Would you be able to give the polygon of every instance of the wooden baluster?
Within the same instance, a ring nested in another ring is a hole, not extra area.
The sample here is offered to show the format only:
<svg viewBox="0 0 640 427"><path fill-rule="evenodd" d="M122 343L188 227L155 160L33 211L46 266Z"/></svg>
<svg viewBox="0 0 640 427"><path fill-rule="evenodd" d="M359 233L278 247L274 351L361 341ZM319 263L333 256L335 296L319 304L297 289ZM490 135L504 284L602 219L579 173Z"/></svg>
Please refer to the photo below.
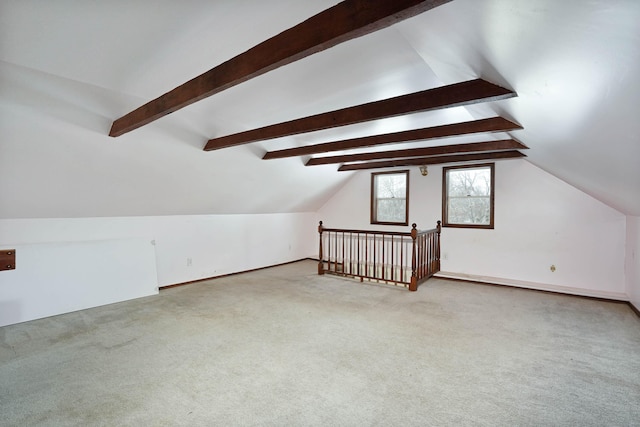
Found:
<svg viewBox="0 0 640 427"><path fill-rule="evenodd" d="M385 255L385 234L382 234L381 237L381 270L379 275L376 275L377 278L384 279L385 275L385 270L387 261Z"/></svg>
<svg viewBox="0 0 640 427"><path fill-rule="evenodd" d="M353 233L349 232L348 250L349 256L349 274L353 274L353 253L354 255L353 248Z"/></svg>
<svg viewBox="0 0 640 427"><path fill-rule="evenodd" d="M437 273L438 269L437 268L437 234L435 231L432 236L433 243L432 256L432 274L433 274Z"/></svg>
<svg viewBox="0 0 640 427"><path fill-rule="evenodd" d="M426 238L425 240L426 235L424 233L420 233L419 237L419 241L420 249L419 247L420 259L420 269L418 277L419 281L423 280L425 273L425 266L426 262L425 260L427 255Z"/></svg>
<svg viewBox="0 0 640 427"><path fill-rule="evenodd" d="M331 272L331 231L327 231L327 242L325 248L326 253L327 251L326 259L327 257L327 271Z"/></svg>
<svg viewBox="0 0 640 427"><path fill-rule="evenodd" d="M364 266L366 267L368 261L369 263L369 253L366 251L370 248L367 244L367 233L365 233L364 236ZM364 274L360 273L360 264L362 264L362 260L360 257L360 238L358 235L358 273L360 276L360 280L362 283L362 276L364 276Z"/></svg>
<svg viewBox="0 0 640 427"><path fill-rule="evenodd" d="M390 265L391 263L390 258L391 252L391 248L389 240L389 235L387 235L386 248L386 260L385 264L386 266L386 270L383 275L383 279L388 280L390 277Z"/></svg>
<svg viewBox="0 0 640 427"><path fill-rule="evenodd" d="M386 268L383 271L382 279L386 280L389 278L389 267L390 263L389 259L390 253L389 247L389 243L388 238L385 244L386 244L386 251L385 264Z"/></svg>
<svg viewBox="0 0 640 427"><path fill-rule="evenodd" d="M378 280L384 275L385 261L384 256L385 252L384 245L384 234L380 234L379 245L379 263L380 271L376 270L374 273L374 277Z"/></svg>
<svg viewBox="0 0 640 427"><path fill-rule="evenodd" d="M424 272L423 277L428 277L431 269L430 264L430 257L432 256L431 245L432 244L431 233L424 234L424 238L425 253L424 257L425 263L423 268Z"/></svg>
<svg viewBox="0 0 640 427"><path fill-rule="evenodd" d="M319 256L318 271L318 275L323 275L324 273L323 252L323 223L321 220L319 223L318 230L320 239L319 244Z"/></svg>
<svg viewBox="0 0 640 427"><path fill-rule="evenodd" d="M332 247L331 242L332 232L328 231L330 232L327 232L327 240L326 244L327 254L327 270L332 273L332 262L331 253Z"/></svg>
<svg viewBox="0 0 640 427"><path fill-rule="evenodd" d="M427 252L428 254L426 258L426 276L430 276L432 274L433 264L432 266L433 254L433 234L434 233L430 232L426 235L428 251Z"/></svg>
<svg viewBox="0 0 640 427"><path fill-rule="evenodd" d="M418 252L420 256L419 271L418 276L418 280L421 281L424 276L424 269L426 252L425 241L425 235L421 232L418 238L418 243L419 245Z"/></svg>
<svg viewBox="0 0 640 427"><path fill-rule="evenodd" d="M346 274L346 264L345 251L345 233L343 230L342 235L342 257L341 255L342 261L342 272Z"/></svg>
<svg viewBox="0 0 640 427"><path fill-rule="evenodd" d="M418 252L420 261L418 271L418 281L420 282L424 276L424 269L426 252L425 241L425 234L419 232L418 239Z"/></svg>
<svg viewBox="0 0 640 427"><path fill-rule="evenodd" d="M333 243L332 252L334 263L334 272L338 273L339 271L339 267L338 263L339 259L338 245L339 241L339 232L335 230L332 234L333 238Z"/></svg>
<svg viewBox="0 0 640 427"><path fill-rule="evenodd" d="M373 278L377 277L377 270L380 264L380 256L379 235L374 235L374 266L373 270L372 275Z"/></svg>
<svg viewBox="0 0 640 427"><path fill-rule="evenodd" d="M395 236L391 235L391 263L390 261L391 267L391 278L392 282L394 279L394 275L395 271L394 267L395 263L394 256L394 237Z"/></svg>
<svg viewBox="0 0 640 427"><path fill-rule="evenodd" d="M336 230L335 235L335 237L333 245L333 271L338 272L338 233Z"/></svg>
<svg viewBox="0 0 640 427"><path fill-rule="evenodd" d="M327 271L330 272L332 271L331 256L331 233L332 232L328 231L324 233L326 234L325 249L326 254L325 256L327 259Z"/></svg>
<svg viewBox="0 0 640 427"><path fill-rule="evenodd" d="M377 250L376 252L377 246L377 239L376 235L373 235L373 272L372 277L373 275L375 278L375 274L377 266Z"/></svg>
<svg viewBox="0 0 640 427"><path fill-rule="evenodd" d="M424 248L423 235L419 233L417 239L417 245L418 257L417 278L419 282L422 278L423 276L424 256L424 252L425 252Z"/></svg>
<svg viewBox="0 0 640 427"><path fill-rule="evenodd" d="M436 273L436 258L437 252L436 254L437 248L437 244L436 246L437 240L437 234L433 233L431 237L432 237L432 244L431 269L431 273L432 275Z"/></svg>
<svg viewBox="0 0 640 427"><path fill-rule="evenodd" d="M427 261L427 265L428 269L427 274L429 276L433 274L433 270L434 248L434 236L432 232L431 231L428 235L428 240L429 252L428 250L429 255Z"/></svg>
<svg viewBox="0 0 640 427"><path fill-rule="evenodd" d="M404 245L405 239L401 235L400 240L400 252L399 256L400 276L399 281L403 283L404 281Z"/></svg>
<svg viewBox="0 0 640 427"><path fill-rule="evenodd" d="M441 267L440 262L440 238L442 226L441 227L441 222L442 221L438 220L436 230L437 230L436 245L436 272L439 272Z"/></svg>
<svg viewBox="0 0 640 427"><path fill-rule="evenodd" d="M350 246L349 250L350 256L349 265L350 263L350 272L354 274L358 274L354 264L357 255L356 254L356 249L355 244L357 236L357 234L352 232L350 232L349 246Z"/></svg>
<svg viewBox="0 0 640 427"><path fill-rule="evenodd" d="M418 265L417 268L417 279L419 282L422 278L423 272L422 270L424 262L423 256L424 258L423 236L418 231L417 242Z"/></svg>
<svg viewBox="0 0 640 427"><path fill-rule="evenodd" d="M416 267L417 259L416 248L417 228L416 230L417 225L413 222L411 231L412 245L412 274L411 281L409 287L409 291L417 291L417 274Z"/></svg>

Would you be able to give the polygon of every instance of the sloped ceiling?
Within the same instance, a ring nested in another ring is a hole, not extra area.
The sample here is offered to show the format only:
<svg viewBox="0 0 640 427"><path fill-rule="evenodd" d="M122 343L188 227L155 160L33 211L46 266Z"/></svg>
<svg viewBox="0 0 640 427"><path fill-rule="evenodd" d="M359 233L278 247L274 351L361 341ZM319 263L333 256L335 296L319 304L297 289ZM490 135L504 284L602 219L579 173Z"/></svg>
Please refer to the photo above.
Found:
<svg viewBox="0 0 640 427"><path fill-rule="evenodd" d="M502 115L525 128L505 134L479 135L388 146L392 149L515 138L531 148L526 153L531 162L624 213L640 216L640 1L529 0L457 0L383 30L333 47L234 87L117 138L107 136L113 120L270 37L337 3L325 0L256 0L89 2L74 1L0 0L0 217L8 218L291 212L316 211L352 174L337 171L337 165L304 167L305 158L260 160L265 151ZM207 152L201 151L208 139L288 120L480 77L518 92L518 98L405 116Z"/></svg>

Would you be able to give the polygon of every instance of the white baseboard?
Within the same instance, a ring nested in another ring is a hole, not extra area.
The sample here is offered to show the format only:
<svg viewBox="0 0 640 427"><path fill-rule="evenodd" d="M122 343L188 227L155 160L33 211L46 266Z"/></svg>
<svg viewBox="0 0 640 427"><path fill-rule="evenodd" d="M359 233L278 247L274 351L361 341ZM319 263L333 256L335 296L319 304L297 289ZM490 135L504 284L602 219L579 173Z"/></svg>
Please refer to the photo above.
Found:
<svg viewBox="0 0 640 427"><path fill-rule="evenodd" d="M612 292L587 289L574 287L570 287L517 280L459 273L440 271L434 277L471 281L496 285L500 285L559 293L573 295L599 298L623 301L629 301L629 296L625 293Z"/></svg>

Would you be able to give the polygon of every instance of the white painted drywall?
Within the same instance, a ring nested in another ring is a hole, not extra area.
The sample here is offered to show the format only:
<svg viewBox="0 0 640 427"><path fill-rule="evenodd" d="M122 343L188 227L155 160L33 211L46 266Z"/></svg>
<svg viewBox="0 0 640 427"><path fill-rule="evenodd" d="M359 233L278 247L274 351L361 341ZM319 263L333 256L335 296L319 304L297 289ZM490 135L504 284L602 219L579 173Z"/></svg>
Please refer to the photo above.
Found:
<svg viewBox="0 0 640 427"><path fill-rule="evenodd" d="M150 20L146 1L129 1L124 9L119 1L24 1L0 1L0 218L22 218L294 212L315 211L326 202L344 174L335 174L335 167L305 168L299 158L265 162L260 160L264 151L422 127L436 117L434 125L458 122L443 111L433 111L262 142L209 153L200 151L207 139L394 96L480 77L516 90L518 98L466 107L478 119L500 114L525 126L513 134L529 147L532 162L630 215L640 216L640 145L637 137L640 133L639 37L640 2L636 0L518 0L456 0L388 28L350 41L274 70L189 106L135 131L115 139L106 136L113 120L209 69L333 5L340 0L198 1L161 1Z"/></svg>
<svg viewBox="0 0 640 427"><path fill-rule="evenodd" d="M67 242L20 244L12 244L11 248L16 249L16 269L1 272L0 277L0 326L16 323L150 295L157 293L157 285L154 250L149 241L144 239L120 239L118 240L98 240L83 242Z"/></svg>
<svg viewBox="0 0 640 427"><path fill-rule="evenodd" d="M619 212L549 174L524 160L496 162L495 230L481 230L444 228L442 234L442 270L452 276L507 283L522 286L627 300L625 280L625 216ZM370 172L357 173L318 213L318 218L323 220L326 227L372 229L390 228L369 225ZM442 167L429 167L430 174L424 178L416 168L411 168L410 183L410 223L415 222L420 229L432 228L441 216ZM405 232L409 227L391 227ZM556 266L556 272L550 272L551 264Z"/></svg>
<svg viewBox="0 0 640 427"><path fill-rule="evenodd" d="M348 175L338 174L331 168L306 168L298 157L270 162L261 160L265 151L259 143L208 153L201 151L208 138L227 133L218 126L231 123L218 114L213 121L209 114L193 122L180 115L170 115L158 123L160 127L146 127L118 138L108 137L111 122L130 107L144 102L105 89L0 61L0 218L72 218L212 214L247 214L305 212L317 210ZM229 104L242 111L235 96L233 102L226 102L220 111L229 111ZM264 105L254 115L266 120ZM252 102L253 91L249 91L245 101L257 108ZM244 110L242 124L252 114ZM281 112L270 103L269 112ZM197 131L190 126L198 122ZM273 123L282 120L273 116Z"/></svg>
<svg viewBox="0 0 640 427"><path fill-rule="evenodd" d="M163 286L259 268L297 260L312 256L316 246L314 222L316 216L312 213L295 214L221 215L186 216L174 217L154 217L150 218L155 235L159 284Z"/></svg>
<svg viewBox="0 0 640 427"><path fill-rule="evenodd" d="M312 256L316 247L315 213L295 214L221 215L148 217L0 220L0 248L16 248L16 270L0 272L0 326L154 294L159 287L284 263Z"/></svg>
<svg viewBox="0 0 640 427"><path fill-rule="evenodd" d="M627 216L626 220L627 230L625 269L626 276L627 290L630 300L636 307L640 309L640 217L634 216Z"/></svg>

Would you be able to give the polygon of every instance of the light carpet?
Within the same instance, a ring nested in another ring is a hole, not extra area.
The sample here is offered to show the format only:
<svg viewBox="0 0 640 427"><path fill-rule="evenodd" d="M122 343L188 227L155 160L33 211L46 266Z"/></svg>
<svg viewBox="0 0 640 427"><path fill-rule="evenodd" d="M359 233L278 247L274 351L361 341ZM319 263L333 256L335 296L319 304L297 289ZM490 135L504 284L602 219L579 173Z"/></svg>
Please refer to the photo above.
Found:
<svg viewBox="0 0 640 427"><path fill-rule="evenodd" d="M627 305L511 288L430 279L417 292L317 274L314 261L301 262L165 290L160 295L0 328L0 425L15 426L253 426L640 426L640 320Z"/></svg>

